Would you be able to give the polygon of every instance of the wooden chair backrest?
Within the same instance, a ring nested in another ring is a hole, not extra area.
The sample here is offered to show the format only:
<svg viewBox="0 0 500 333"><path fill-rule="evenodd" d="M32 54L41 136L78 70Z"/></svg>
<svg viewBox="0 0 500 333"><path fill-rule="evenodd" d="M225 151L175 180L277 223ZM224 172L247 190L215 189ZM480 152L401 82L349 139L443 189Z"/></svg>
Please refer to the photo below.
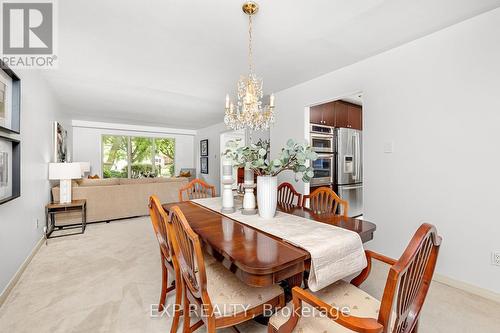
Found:
<svg viewBox="0 0 500 333"><path fill-rule="evenodd" d="M293 205L298 205L298 206L302 205L302 194L298 193L293 186L293 185L287 182L282 182L278 187L278 192L277 196L278 198L277 200L278 204ZM295 198L297 198L297 202L295 204Z"/></svg>
<svg viewBox="0 0 500 333"><path fill-rule="evenodd" d="M177 267L179 268L186 286L194 297L202 299L205 301L208 294L206 288L207 282L204 259L200 241L198 236L189 225L179 206L175 206L170 209L170 216L168 226L170 232L174 258Z"/></svg>
<svg viewBox="0 0 500 333"><path fill-rule="evenodd" d="M340 198L334 191L329 188L322 187L315 190L312 194L303 196L303 202L302 204L305 208L306 202L309 198L309 208L318 214L331 213L336 213L340 203L343 207L343 214L341 215L347 216L348 212L348 202Z"/></svg>
<svg viewBox="0 0 500 333"><path fill-rule="evenodd" d="M429 288L435 268L441 240L434 226L429 224L422 224L414 235L402 256L390 269L383 295L378 321L386 328L383 332L386 332L390 326L392 311L394 310L396 315L395 325L393 331L395 333L401 333L412 332L413 328L418 323L419 316Z"/></svg>
<svg viewBox="0 0 500 333"><path fill-rule="evenodd" d="M159 200L157 196L153 195L149 197L149 212L155 234L159 244L161 252L162 252L164 257L169 261L171 260L171 254L170 243L168 239L167 225L168 217L166 213L163 209Z"/></svg>
<svg viewBox="0 0 500 333"><path fill-rule="evenodd" d="M197 178L190 182L185 186L179 189L179 202L186 201L193 199L197 199L211 197L215 197L216 193L215 186L207 184L207 183ZM184 192L187 194L184 196Z"/></svg>

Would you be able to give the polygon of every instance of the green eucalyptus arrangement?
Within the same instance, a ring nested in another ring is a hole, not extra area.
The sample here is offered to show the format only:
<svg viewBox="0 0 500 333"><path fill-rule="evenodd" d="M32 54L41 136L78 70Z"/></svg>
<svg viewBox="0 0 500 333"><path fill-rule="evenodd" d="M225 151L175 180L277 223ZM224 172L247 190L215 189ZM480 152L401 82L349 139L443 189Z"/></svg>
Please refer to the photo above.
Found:
<svg viewBox="0 0 500 333"><path fill-rule="evenodd" d="M293 139L289 139L281 151L278 158L271 160L269 158L269 150L270 144L269 140L264 140L260 139L257 143L241 147L239 139L227 142L226 146L226 150L223 154L224 157L231 161L234 166L247 168L252 170L259 176L276 176L286 170L290 170L294 172L296 181L301 178L305 182L309 182L314 175L313 170L311 166L306 166L307 162L316 160L318 156L309 145L295 142Z"/></svg>

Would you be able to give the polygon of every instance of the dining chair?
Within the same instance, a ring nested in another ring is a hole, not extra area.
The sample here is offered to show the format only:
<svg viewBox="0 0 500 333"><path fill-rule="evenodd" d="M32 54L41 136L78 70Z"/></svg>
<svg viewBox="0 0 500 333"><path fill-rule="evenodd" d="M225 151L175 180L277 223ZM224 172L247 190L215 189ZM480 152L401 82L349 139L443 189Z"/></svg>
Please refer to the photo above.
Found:
<svg viewBox="0 0 500 333"><path fill-rule="evenodd" d="M151 195L149 201L149 212L155 234L159 244L162 270L162 286L158 308L158 311L163 311L165 304L166 295L171 291L176 290L176 304L181 304L182 288L182 279L178 275L172 261L170 241L169 241L167 228L168 216L163 209L157 196ZM176 332L178 326L180 313L175 314L171 329L171 332ZM173 277L171 285L168 287L168 279L169 271Z"/></svg>
<svg viewBox="0 0 500 333"><path fill-rule="evenodd" d="M303 196L302 206L306 208L306 201L309 200L309 208L317 214L332 213L337 213L338 206L341 205L343 209L342 215L347 217L349 205L347 201L340 198L334 191L329 188L325 187L321 187L317 189L311 194Z"/></svg>
<svg viewBox="0 0 500 333"><path fill-rule="evenodd" d="M212 197L216 197L216 191L215 186L209 184L197 178L194 179L185 186L179 189L179 200L180 202L184 201L188 201L192 199L196 199ZM184 192L187 194L184 196Z"/></svg>
<svg viewBox="0 0 500 333"><path fill-rule="evenodd" d="M434 272L441 242L441 238L432 224L422 224L417 230L403 254L398 261L371 251L366 251L368 265L362 272L349 283L342 280L317 292L313 292L296 287L292 289L292 304L277 313L270 319L268 329L269 333L308 332L340 332L405 333L417 333L419 318ZM359 288L370 274L373 259L379 261L383 264L390 266L381 302ZM317 315L306 315L306 310Z"/></svg>
<svg viewBox="0 0 500 333"><path fill-rule="evenodd" d="M183 280L183 309L184 321L183 332L192 332L205 324L208 333L212 333L220 328L231 327L260 315L270 308L278 308L284 306L284 292L278 285L260 288L250 286L242 282L229 270L217 261L208 264L204 259L200 242L198 235L192 230L178 205L170 209L170 217L168 225L173 249L173 256L174 266L178 267ZM191 311L195 311L201 319L192 326L190 322Z"/></svg>
<svg viewBox="0 0 500 333"><path fill-rule="evenodd" d="M290 205L294 205L301 206L302 204L302 194L298 193L293 186L293 185L287 182L282 182L278 187L278 196L277 194L278 199L277 200L278 204ZM297 198L297 202L295 203L294 204L295 198Z"/></svg>

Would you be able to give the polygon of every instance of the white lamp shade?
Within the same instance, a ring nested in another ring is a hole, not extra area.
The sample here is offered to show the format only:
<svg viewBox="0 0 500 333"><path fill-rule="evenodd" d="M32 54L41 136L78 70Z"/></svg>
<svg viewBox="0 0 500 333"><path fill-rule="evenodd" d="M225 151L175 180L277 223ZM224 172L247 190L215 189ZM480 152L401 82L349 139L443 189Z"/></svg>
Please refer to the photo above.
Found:
<svg viewBox="0 0 500 333"><path fill-rule="evenodd" d="M81 178L82 173L80 163L49 163L49 180L58 180L77 179Z"/></svg>
<svg viewBox="0 0 500 333"><path fill-rule="evenodd" d="M81 170L82 175L87 172L90 172L90 162L77 162L80 164Z"/></svg>

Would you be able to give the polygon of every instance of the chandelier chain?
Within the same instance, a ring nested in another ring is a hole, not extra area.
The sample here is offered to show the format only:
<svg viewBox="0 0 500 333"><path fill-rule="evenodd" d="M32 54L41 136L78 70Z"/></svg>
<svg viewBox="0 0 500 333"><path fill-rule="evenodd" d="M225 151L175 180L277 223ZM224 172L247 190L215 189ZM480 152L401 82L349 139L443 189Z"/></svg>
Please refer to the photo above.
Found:
<svg viewBox="0 0 500 333"><path fill-rule="evenodd" d="M253 58L252 39L252 15L249 15L249 28L248 32L249 36L249 47L248 51L249 63L249 74L252 74L253 72Z"/></svg>

